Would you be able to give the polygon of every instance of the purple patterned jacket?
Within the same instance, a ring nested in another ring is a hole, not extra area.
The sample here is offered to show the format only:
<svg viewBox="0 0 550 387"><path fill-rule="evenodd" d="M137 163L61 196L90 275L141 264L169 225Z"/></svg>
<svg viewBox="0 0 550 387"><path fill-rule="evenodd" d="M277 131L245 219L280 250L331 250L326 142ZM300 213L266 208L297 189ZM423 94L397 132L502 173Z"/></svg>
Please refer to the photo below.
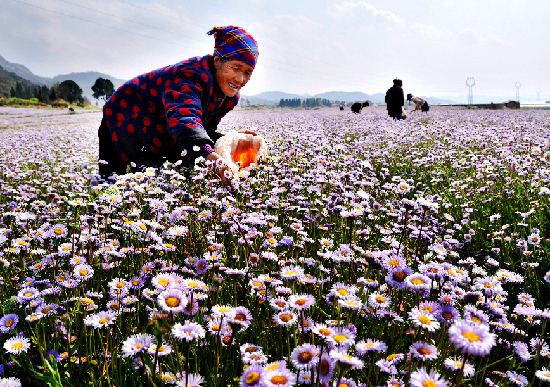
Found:
<svg viewBox="0 0 550 387"><path fill-rule="evenodd" d="M106 103L103 109L103 116L109 128L114 146L124 161L149 166L159 165L166 159L172 162L181 158L182 152L187 153L183 160L189 163L200 155L206 156L211 152L215 142L222 135L215 131L221 119L238 103L239 95L229 98L223 94L215 79L215 69L212 55L207 55L201 58L197 57L141 75L128 81L119 88Z"/></svg>

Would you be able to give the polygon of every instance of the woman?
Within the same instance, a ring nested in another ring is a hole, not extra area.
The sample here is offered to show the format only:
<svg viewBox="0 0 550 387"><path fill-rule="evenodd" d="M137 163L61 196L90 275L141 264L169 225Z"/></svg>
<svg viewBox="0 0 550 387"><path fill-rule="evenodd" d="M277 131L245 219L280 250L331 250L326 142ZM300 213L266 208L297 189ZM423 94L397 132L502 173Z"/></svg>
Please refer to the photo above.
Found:
<svg viewBox="0 0 550 387"><path fill-rule="evenodd" d="M415 111L422 110L420 111L425 112L429 111L429 106L427 102L424 98L418 96L414 96L410 93L408 94L407 95L407 100L412 102L415 103Z"/></svg>
<svg viewBox="0 0 550 387"><path fill-rule="evenodd" d="M223 135L215 131L220 121L238 103L240 90L250 79L258 58L258 47L253 37L239 26L214 27L208 34L214 35L215 43L214 55L194 58L141 75L123 84L106 103L103 109L103 119L98 132L99 140L99 167L101 176L105 179L113 173L124 174L129 164L135 169L143 166L158 167L166 160L173 162L182 159L186 165L192 164L195 158L202 156L216 164L215 171L225 185L229 180L224 172L229 169L222 158L214 151L214 143ZM243 131L255 135L253 131Z"/></svg>

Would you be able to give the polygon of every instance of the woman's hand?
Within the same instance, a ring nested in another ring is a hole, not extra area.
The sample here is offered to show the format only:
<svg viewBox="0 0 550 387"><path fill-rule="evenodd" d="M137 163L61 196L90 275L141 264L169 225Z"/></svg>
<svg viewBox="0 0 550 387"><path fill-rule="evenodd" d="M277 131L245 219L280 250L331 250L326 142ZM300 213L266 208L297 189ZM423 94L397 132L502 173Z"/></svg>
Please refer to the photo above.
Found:
<svg viewBox="0 0 550 387"><path fill-rule="evenodd" d="M250 134L254 136L257 136L257 133L256 132L244 129L242 129L238 131L239 133Z"/></svg>
<svg viewBox="0 0 550 387"><path fill-rule="evenodd" d="M221 180L223 185L230 185L231 180L233 173L231 169L227 164L224 158L215 152L211 152L207 157L207 161L214 161L213 167L213 171L219 176Z"/></svg>

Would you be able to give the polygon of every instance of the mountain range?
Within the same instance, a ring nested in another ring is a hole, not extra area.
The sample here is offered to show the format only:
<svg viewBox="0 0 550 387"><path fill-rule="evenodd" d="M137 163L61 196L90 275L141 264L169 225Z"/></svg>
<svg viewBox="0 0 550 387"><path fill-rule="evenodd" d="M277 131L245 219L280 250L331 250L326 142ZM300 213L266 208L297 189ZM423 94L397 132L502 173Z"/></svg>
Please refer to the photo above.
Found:
<svg viewBox="0 0 550 387"><path fill-rule="evenodd" d="M24 65L10 62L0 56L0 66L4 71L0 73L6 77L10 76L5 73L7 72L12 74L11 78L15 80L20 81L19 77L36 84L43 85L50 87L55 83L60 83L66 80L72 80L82 88L84 97L88 98L90 101L94 101L91 88L99 77L111 80L114 86L115 90L125 82L126 80L116 78L106 74L92 71L84 72L75 72L68 74L58 75L52 78L39 76L35 74Z"/></svg>
<svg viewBox="0 0 550 387"><path fill-rule="evenodd" d="M0 56L0 92L7 90L17 82L24 83L29 82L50 87L53 83L59 83L65 80L74 80L83 90L83 96L94 102L91 88L98 77L110 79L116 89L123 84L126 80L116 78L106 74L92 71L84 72L75 72L68 74L58 75L52 78L44 77L35 74L24 65L10 62ZM304 99L314 97L333 101L356 102L367 100L379 104L384 104L384 93L367 94L359 91L354 92L332 91L313 95L309 94L293 94L280 91L267 91L253 95L241 95L241 99L248 100L251 105L277 105L281 99L290 99L297 98ZM433 97L422 95L430 104L466 104L466 95L459 97ZM474 103L480 103L501 102L505 100L513 100L513 97L482 96L474 95Z"/></svg>

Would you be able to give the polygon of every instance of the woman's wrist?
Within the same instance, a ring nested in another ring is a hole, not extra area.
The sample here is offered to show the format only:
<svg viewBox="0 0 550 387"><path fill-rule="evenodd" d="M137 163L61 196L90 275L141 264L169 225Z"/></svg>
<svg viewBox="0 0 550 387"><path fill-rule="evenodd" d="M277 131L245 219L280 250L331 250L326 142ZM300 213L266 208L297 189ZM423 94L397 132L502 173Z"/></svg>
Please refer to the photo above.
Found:
<svg viewBox="0 0 550 387"><path fill-rule="evenodd" d="M215 152L214 148L209 144L202 144L204 145L200 145L200 149L199 152L200 156L202 156L206 158L212 153Z"/></svg>

